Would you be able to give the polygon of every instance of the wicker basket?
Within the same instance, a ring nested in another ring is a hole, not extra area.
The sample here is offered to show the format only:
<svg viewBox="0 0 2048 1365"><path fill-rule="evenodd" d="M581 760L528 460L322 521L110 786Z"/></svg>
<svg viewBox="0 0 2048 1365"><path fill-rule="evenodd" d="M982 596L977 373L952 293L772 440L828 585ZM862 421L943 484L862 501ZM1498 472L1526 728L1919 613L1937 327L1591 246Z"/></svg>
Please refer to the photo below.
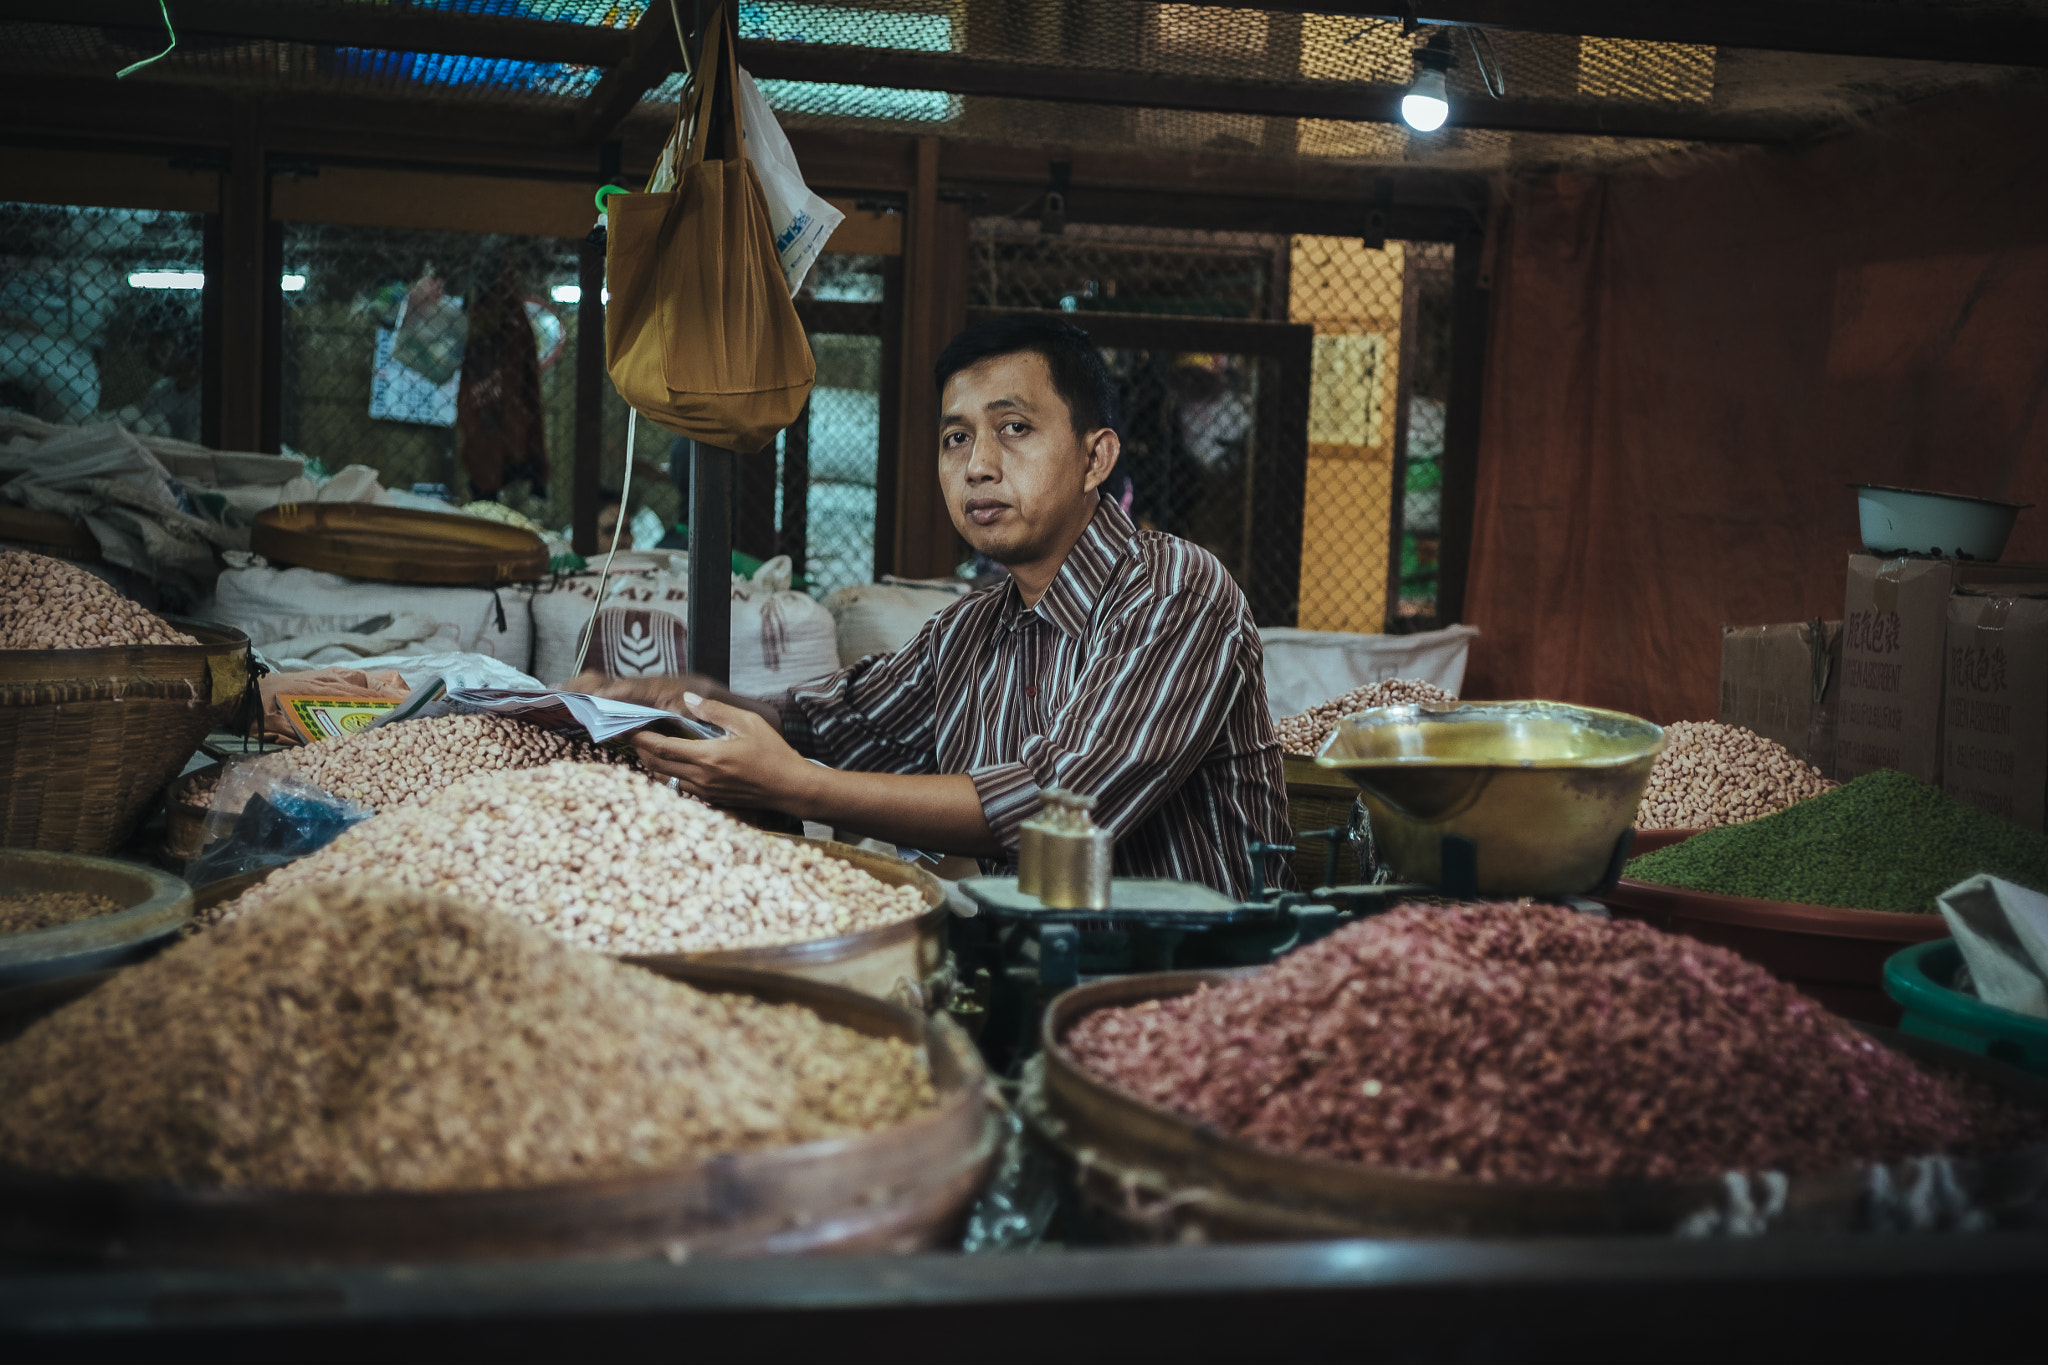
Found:
<svg viewBox="0 0 2048 1365"><path fill-rule="evenodd" d="M172 623L202 642L196 645L110 647L98 649L0 651L0 844L69 853L104 854L123 844L156 795L178 772L209 731L231 722L250 681L249 641L235 628L179 620Z"/></svg>

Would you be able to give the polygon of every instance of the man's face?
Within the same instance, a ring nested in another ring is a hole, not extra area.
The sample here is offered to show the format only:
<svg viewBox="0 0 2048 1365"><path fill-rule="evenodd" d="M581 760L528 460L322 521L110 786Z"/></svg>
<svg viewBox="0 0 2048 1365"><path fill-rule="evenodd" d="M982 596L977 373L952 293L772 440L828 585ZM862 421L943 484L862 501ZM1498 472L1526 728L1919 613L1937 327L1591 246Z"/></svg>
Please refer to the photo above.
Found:
<svg viewBox="0 0 2048 1365"><path fill-rule="evenodd" d="M957 529L973 548L1000 564L1026 564L1052 553L1078 535L1094 512L1095 490L1113 469L1119 450L1116 434L1107 430L1076 435L1068 407L1055 390L1047 361L1035 351L989 358L952 376L942 394L939 471L950 515Z"/></svg>
<svg viewBox="0 0 2048 1365"><path fill-rule="evenodd" d="M619 504L614 502L605 504L599 511L597 522L597 532L599 544L604 547L609 547L619 522L621 511Z"/></svg>

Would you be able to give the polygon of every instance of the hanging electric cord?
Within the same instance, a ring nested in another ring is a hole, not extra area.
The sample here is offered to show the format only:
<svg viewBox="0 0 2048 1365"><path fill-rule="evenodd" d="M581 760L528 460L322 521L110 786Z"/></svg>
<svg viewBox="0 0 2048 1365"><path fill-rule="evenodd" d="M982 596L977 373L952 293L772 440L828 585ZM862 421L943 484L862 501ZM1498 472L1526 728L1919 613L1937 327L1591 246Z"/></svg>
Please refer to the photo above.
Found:
<svg viewBox="0 0 2048 1365"><path fill-rule="evenodd" d="M1500 99L1505 96L1504 72L1492 46L1490 36L1468 27L1463 30L1475 60L1484 87L1491 98ZM1486 45L1485 52L1481 53L1480 40L1484 36Z"/></svg>
<svg viewBox="0 0 2048 1365"><path fill-rule="evenodd" d="M168 44L161 52L125 67L115 73L115 79L119 80L148 67L168 56L177 47L178 41L168 10L167 0L159 0L160 9L168 39Z"/></svg>
<svg viewBox="0 0 2048 1365"><path fill-rule="evenodd" d="M617 551L620 537L627 524L632 482L637 424L637 410L630 409L626 451L626 466L620 495L619 510L610 547L601 573L591 614L584 631L572 676L581 674L594 634L596 621L605 601L605 588L611 566Z"/></svg>

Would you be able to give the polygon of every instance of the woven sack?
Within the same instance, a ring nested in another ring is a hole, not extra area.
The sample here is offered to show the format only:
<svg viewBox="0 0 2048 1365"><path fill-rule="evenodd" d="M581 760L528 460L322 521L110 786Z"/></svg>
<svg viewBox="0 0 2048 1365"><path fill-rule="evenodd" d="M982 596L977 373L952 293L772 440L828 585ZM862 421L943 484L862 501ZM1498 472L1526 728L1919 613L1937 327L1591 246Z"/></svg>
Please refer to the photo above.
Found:
<svg viewBox="0 0 2048 1365"><path fill-rule="evenodd" d="M251 664L247 636L229 627L179 620L172 623L201 642L195 645L128 646L93 649L0 651L0 845L85 854L107 854L125 842L155 797L179 772L209 731L231 723L249 690Z"/></svg>
<svg viewBox="0 0 2048 1365"><path fill-rule="evenodd" d="M681 161L672 190L607 196L607 304L605 311L607 368L620 395L640 414L685 437L744 454L759 452L798 416L812 389L816 365L789 294L760 180L742 147L741 101L734 99L722 159L705 160L716 92L736 89L736 71L721 9L709 21L696 91L692 136L674 139Z"/></svg>

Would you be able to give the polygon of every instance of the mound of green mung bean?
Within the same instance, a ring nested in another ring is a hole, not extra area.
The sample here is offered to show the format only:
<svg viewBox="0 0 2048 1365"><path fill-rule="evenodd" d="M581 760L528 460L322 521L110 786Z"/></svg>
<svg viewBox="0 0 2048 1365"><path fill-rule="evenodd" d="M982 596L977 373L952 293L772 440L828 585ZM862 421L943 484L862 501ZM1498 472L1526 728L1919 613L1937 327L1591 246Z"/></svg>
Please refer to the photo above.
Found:
<svg viewBox="0 0 2048 1365"><path fill-rule="evenodd" d="M2048 836L2024 830L1905 774L1883 769L1754 822L1702 832L1676 845L1630 860L1623 875L1634 880L1733 896L1834 907L1906 913L1936 913L1935 897L1970 876L1985 873L2048 892Z"/></svg>

